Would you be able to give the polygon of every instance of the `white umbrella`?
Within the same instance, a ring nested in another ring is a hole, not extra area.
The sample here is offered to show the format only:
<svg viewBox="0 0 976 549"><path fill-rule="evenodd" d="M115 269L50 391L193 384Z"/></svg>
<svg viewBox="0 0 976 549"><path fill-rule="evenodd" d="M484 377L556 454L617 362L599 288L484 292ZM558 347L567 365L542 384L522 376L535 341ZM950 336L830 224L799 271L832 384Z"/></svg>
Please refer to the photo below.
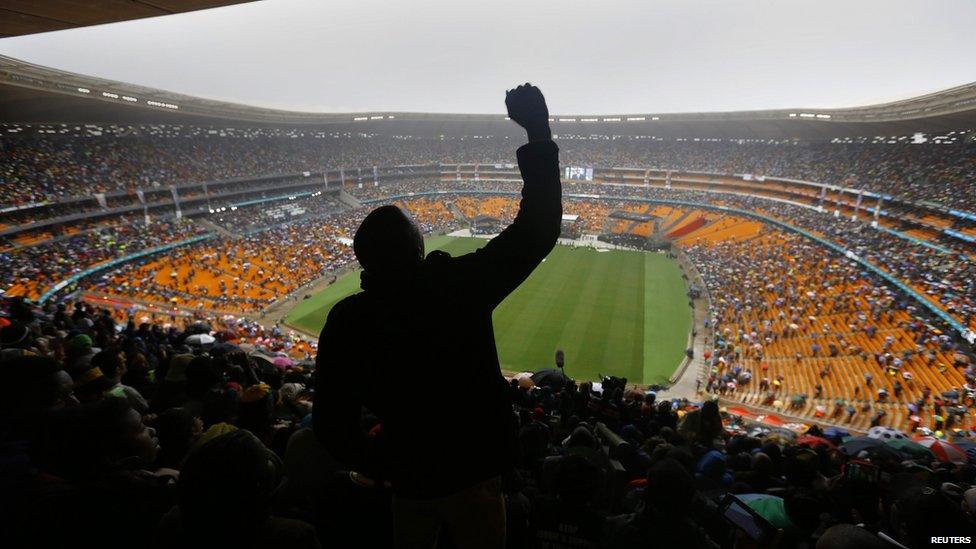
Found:
<svg viewBox="0 0 976 549"><path fill-rule="evenodd" d="M216 339L208 334L201 333L192 335L186 338L186 343L189 345L204 346L213 344Z"/></svg>

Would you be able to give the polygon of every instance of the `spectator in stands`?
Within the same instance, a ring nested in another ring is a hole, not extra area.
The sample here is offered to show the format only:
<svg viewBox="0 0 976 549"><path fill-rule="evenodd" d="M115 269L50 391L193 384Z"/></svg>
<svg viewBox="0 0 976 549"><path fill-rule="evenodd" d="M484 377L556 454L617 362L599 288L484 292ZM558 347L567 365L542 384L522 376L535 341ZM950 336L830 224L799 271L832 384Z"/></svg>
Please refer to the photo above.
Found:
<svg viewBox="0 0 976 549"><path fill-rule="evenodd" d="M303 522L273 516L270 511L272 494L280 481L281 461L247 430L232 429L202 442L186 456L178 486L178 505L163 518L157 531L157 546L163 548L194 546L209 546L315 548L319 546L314 530Z"/></svg>
<svg viewBox="0 0 976 549"><path fill-rule="evenodd" d="M381 207L367 216L355 235L354 248L363 270L363 292L345 299L333 308L320 337L317 364L319 372L314 412L316 429L323 444L347 465L390 480L394 491L394 525L399 547L433 547L442 528L457 545L467 547L504 547L505 514L500 475L514 467L516 431L507 382L500 375L490 312L531 273L555 244L560 231L561 213L558 149L551 140L546 103L538 89L527 84L509 92L506 101L510 118L526 129L530 143L517 151L525 185L520 212L511 226L477 252L456 258L437 251L424 260L422 237L414 224L396 207ZM386 453L367 444L359 430L359 416L363 404L380 417ZM421 366L451 373L464 390L446 394L409 373ZM325 380L352 368L361 373L360 383L341 393L329 390ZM443 330L444 338L435 346L428 345L420 335L432 329ZM470 413L462 415L449 411L465 402ZM429 419L439 415L436 431Z"/></svg>
<svg viewBox="0 0 976 549"><path fill-rule="evenodd" d="M693 478L677 460L666 458L653 465L648 473L647 484L643 491L643 504L640 510L632 514L610 518L606 547L614 549L632 549L658 545L662 547L687 547L714 549L718 547L691 516L695 499L697 495Z"/></svg>
<svg viewBox="0 0 976 549"><path fill-rule="evenodd" d="M156 523L174 501L173 480L176 472L165 470L151 470L158 448L154 431L143 424L141 416L123 398L109 398L80 407L62 408L49 415L31 446L31 462L42 474L22 491L14 539L29 540L33 546L61 546L65 545L119 547L144 544L150 539ZM106 516L111 518L111 534L91 526L104 523Z"/></svg>
<svg viewBox="0 0 976 549"><path fill-rule="evenodd" d="M556 469L554 476L556 497L550 498L539 496L534 501L533 514L530 522L533 531L534 545L539 547L556 546L586 547L599 544L604 535L605 514L594 505L598 492L604 485L604 471L579 454L572 454L558 458L554 465Z"/></svg>
<svg viewBox="0 0 976 549"><path fill-rule="evenodd" d="M101 351L92 357L92 365L98 368L112 385L105 390L107 396L126 399L130 406L141 415L148 413L149 408L148 403L138 391L132 387L121 383L121 379L126 374L125 355L116 347L110 347Z"/></svg>

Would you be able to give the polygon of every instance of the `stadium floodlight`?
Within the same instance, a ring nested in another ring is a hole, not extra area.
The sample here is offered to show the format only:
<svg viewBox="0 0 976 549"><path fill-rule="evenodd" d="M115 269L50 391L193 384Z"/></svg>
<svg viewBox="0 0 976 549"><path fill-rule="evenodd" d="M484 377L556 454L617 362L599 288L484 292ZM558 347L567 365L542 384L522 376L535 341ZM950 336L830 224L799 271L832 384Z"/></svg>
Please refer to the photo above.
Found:
<svg viewBox="0 0 976 549"><path fill-rule="evenodd" d="M86 94L91 92L91 90L86 88L80 87L76 90L82 93L86 93Z"/></svg>
<svg viewBox="0 0 976 549"><path fill-rule="evenodd" d="M365 116L360 116L362 117L354 117L353 120L356 121L364 121L369 119L369 118Z"/></svg>
<svg viewBox="0 0 976 549"><path fill-rule="evenodd" d="M651 119L652 121L656 121L660 119L661 118L657 116L653 116Z"/></svg>
<svg viewBox="0 0 976 549"><path fill-rule="evenodd" d="M598 118L581 118L580 121L583 122L597 122L598 120Z"/></svg>
<svg viewBox="0 0 976 549"><path fill-rule="evenodd" d="M559 118L558 120L561 122L576 122L576 119L574 118Z"/></svg>
<svg viewBox="0 0 976 549"><path fill-rule="evenodd" d="M629 117L628 116L627 121L645 121L646 119L646 117Z"/></svg>
<svg viewBox="0 0 976 549"><path fill-rule="evenodd" d="M122 98L124 101L131 102L136 102L138 101L137 98L129 96L124 96L123 94Z"/></svg>
<svg viewBox="0 0 976 549"><path fill-rule="evenodd" d="M621 118L617 117L611 117L607 118L602 119L606 122L617 122L621 121Z"/></svg>
<svg viewBox="0 0 976 549"><path fill-rule="evenodd" d="M160 102L151 100L147 100L147 104L151 106L167 108L172 109L178 109L179 107L178 105Z"/></svg>
<svg viewBox="0 0 976 549"><path fill-rule="evenodd" d="M114 93L108 92L102 92L102 96L111 98L115 99L119 99L119 95Z"/></svg>
<svg viewBox="0 0 976 549"><path fill-rule="evenodd" d="M383 119L383 116L370 116L369 118L370 120Z"/></svg>

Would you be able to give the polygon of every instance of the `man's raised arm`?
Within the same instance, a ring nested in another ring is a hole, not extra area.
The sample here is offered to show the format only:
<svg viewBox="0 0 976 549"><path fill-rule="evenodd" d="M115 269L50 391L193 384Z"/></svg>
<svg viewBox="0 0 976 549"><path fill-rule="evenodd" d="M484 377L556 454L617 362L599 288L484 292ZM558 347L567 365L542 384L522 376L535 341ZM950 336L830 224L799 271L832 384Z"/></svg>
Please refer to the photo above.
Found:
<svg viewBox="0 0 976 549"><path fill-rule="evenodd" d="M495 307L510 293L521 284L553 248L559 236L562 216L561 199L561 188L557 145L553 142L549 124L549 114L543 95L537 87L525 84L507 92L506 104L510 118L526 130L529 143L519 148L517 152L518 161L523 181L522 198L518 214L512 224L483 248L472 254L457 259L477 282L475 289L490 307Z"/></svg>

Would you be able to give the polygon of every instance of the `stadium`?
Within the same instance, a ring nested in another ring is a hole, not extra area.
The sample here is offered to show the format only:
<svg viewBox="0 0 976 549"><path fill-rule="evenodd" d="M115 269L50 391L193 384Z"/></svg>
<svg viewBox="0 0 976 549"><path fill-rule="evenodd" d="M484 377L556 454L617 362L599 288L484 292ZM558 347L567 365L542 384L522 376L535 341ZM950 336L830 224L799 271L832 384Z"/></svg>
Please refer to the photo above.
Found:
<svg viewBox="0 0 976 549"><path fill-rule="evenodd" d="M561 216L557 243L487 318L517 435L513 474L503 472L502 542L508 547L630 547L656 541L666 547L695 536L697 546L821 547L924 546L933 535L969 540L976 524L976 82L895 101L845 107L687 112L550 113L546 120L558 149ZM325 365L318 335L350 296L371 292L353 240L374 208L396 205L423 233L423 253L478 256L526 214L524 131L510 115L403 111L303 112L213 99L73 72L0 55L0 315L3 376L16 396L3 406L3 445L23 444L24 471L6 472L2 535L11 545L60 546L97 513L71 511L87 502L125 517L119 541L159 546L221 542L212 525L249 532L251 543L333 547L386 546L402 542L396 475L366 460L345 463L338 445L329 447L311 412L324 393L355 393L362 367ZM406 392L419 379L446 400L421 407L433 423L456 426L479 408L453 392L469 391L462 373L435 368L435 359L394 376ZM0 21L0 35L13 36L162 14L140 3L90 14L61 6ZM134 467L114 423L134 411L157 443L152 458ZM378 441L398 421L364 404L354 406L355 437ZM274 493L240 488L256 444L276 472ZM457 315L419 331L424 346L443 349L467 319ZM466 547L461 526L443 517L428 547ZM166 14L237 2L167 2ZM49 532L34 515L43 512L72 514ZM205 525L192 518L208 506L229 509ZM751 531L728 509L743 500ZM69 496L52 494L48 477L73 488ZM839 532L852 524L868 524L845 540ZM72 381L65 394L49 394L62 378ZM896 521L895 503L914 514ZM402 402L385 391L378 402Z"/></svg>

